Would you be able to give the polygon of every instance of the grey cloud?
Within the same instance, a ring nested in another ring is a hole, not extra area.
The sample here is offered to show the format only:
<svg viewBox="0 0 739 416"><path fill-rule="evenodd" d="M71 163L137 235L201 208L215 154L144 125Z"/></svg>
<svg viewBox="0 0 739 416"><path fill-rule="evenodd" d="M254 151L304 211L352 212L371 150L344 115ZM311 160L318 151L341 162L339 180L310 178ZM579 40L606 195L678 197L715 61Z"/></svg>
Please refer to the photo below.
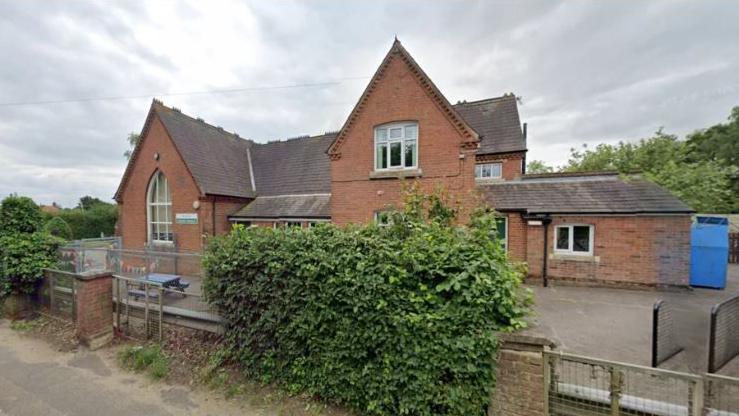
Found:
<svg viewBox="0 0 739 416"><path fill-rule="evenodd" d="M739 3L718 1L490 1L268 2L203 4L195 1L180 1L171 9L145 1L17 2L0 0L0 103L299 84L371 76L396 34L451 101L484 98L513 91L522 96L521 119L530 123L530 155L558 165L566 160L569 147L604 141L632 140L647 136L661 126L679 135L723 120L739 99L739 26ZM45 204L54 200L70 206L84 193L110 199L126 164L122 157L128 132L141 130L151 97L147 98L24 106L0 106L0 195L16 192L29 194ZM366 84L367 78L327 86L232 93L161 97L165 103L247 137L261 141L339 129ZM183 39L159 39L171 33L182 33Z"/></svg>

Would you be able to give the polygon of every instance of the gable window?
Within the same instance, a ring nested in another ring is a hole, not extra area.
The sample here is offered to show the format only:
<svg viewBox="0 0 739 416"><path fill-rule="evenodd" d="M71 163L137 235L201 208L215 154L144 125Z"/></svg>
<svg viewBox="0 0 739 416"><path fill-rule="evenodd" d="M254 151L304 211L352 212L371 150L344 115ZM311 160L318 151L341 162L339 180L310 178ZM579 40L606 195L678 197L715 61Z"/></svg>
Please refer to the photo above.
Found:
<svg viewBox="0 0 739 416"><path fill-rule="evenodd" d="M475 179L498 179L502 178L502 163L488 163L484 164L479 164L475 165Z"/></svg>
<svg viewBox="0 0 739 416"><path fill-rule="evenodd" d="M147 226L150 243L173 243L172 220L172 202L167 180L163 173L159 170L152 178L149 185L147 196Z"/></svg>
<svg viewBox="0 0 739 416"><path fill-rule="evenodd" d="M394 123L381 126L375 128L375 170L400 169L413 169L417 168L418 150L417 138L418 134L418 126L416 122L404 122L402 123Z"/></svg>
<svg viewBox="0 0 739 416"><path fill-rule="evenodd" d="M554 251L558 253L569 254L588 255L592 255L593 251L594 229L592 225L562 225L556 226L554 246Z"/></svg>

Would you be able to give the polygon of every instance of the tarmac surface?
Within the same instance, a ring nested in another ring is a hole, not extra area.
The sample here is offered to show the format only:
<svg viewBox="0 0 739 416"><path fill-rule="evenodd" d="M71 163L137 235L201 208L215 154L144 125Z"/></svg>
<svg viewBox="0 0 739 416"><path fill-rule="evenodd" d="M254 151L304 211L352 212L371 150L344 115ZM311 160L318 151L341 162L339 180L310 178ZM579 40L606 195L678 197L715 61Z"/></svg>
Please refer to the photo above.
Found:
<svg viewBox="0 0 739 416"><path fill-rule="evenodd" d="M563 286L554 285L546 288L539 286L530 286L534 293L534 325L528 332L548 337L558 344L558 349L570 353L640 365L651 366L652 312L654 304L659 298L672 305L676 337L684 350L662 364L660 368L699 374L707 372L710 313L712 306L739 293L739 265L729 265L727 287L723 290L700 289L682 290L640 290ZM720 370L718 374L739 377L739 358L735 358Z"/></svg>
<svg viewBox="0 0 739 416"><path fill-rule="evenodd" d="M273 415L278 413L269 409L255 408L238 402L226 400L212 392L195 390L182 386L151 381L144 376L120 370L115 362L115 347L92 352L81 348L75 352L61 352L56 350L45 341L24 336L10 329L9 320L0 320L0 416L59 416L63 415L100 416L144 415L149 416L200 415Z"/></svg>

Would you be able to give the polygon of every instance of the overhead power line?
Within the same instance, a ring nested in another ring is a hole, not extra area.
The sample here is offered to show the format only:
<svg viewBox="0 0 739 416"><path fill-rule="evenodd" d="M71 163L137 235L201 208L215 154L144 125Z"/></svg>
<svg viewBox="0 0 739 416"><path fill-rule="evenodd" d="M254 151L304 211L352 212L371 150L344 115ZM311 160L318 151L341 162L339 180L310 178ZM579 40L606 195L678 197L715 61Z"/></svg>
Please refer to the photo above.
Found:
<svg viewBox="0 0 739 416"><path fill-rule="evenodd" d="M230 89L210 90L179 92L153 93L124 96L111 96L89 97L48 100L7 102L0 103L0 107L22 106L87 102L125 100L132 99L139 99L155 97L165 97L195 95L222 94L287 89L321 87L337 85L347 81L367 79L371 77L348 77L324 82L295 84L271 86L235 88Z"/></svg>

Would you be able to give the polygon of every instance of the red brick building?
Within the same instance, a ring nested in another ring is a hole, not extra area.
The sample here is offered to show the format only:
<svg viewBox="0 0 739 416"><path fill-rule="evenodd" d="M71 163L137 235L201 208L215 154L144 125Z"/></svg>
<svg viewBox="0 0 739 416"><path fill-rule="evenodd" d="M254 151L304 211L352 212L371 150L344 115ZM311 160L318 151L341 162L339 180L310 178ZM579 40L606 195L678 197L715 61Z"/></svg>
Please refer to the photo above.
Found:
<svg viewBox="0 0 739 416"><path fill-rule="evenodd" d="M512 259L528 262L531 276L549 279L653 285L686 285L688 276L690 208L658 186L636 177L626 180L609 173L569 175L525 175L526 126L521 124L514 94L471 102L450 103L397 40L379 67L339 132L261 144L238 136L153 101L141 135L115 197L120 207L119 231L125 248L139 249L150 245L187 251L201 251L208 236L227 232L233 222L257 226L307 226L324 220L342 224L382 220L382 212L399 204L403 182L413 181L425 190L444 188L453 199L469 206L478 202L480 196L502 215L501 234Z"/></svg>

